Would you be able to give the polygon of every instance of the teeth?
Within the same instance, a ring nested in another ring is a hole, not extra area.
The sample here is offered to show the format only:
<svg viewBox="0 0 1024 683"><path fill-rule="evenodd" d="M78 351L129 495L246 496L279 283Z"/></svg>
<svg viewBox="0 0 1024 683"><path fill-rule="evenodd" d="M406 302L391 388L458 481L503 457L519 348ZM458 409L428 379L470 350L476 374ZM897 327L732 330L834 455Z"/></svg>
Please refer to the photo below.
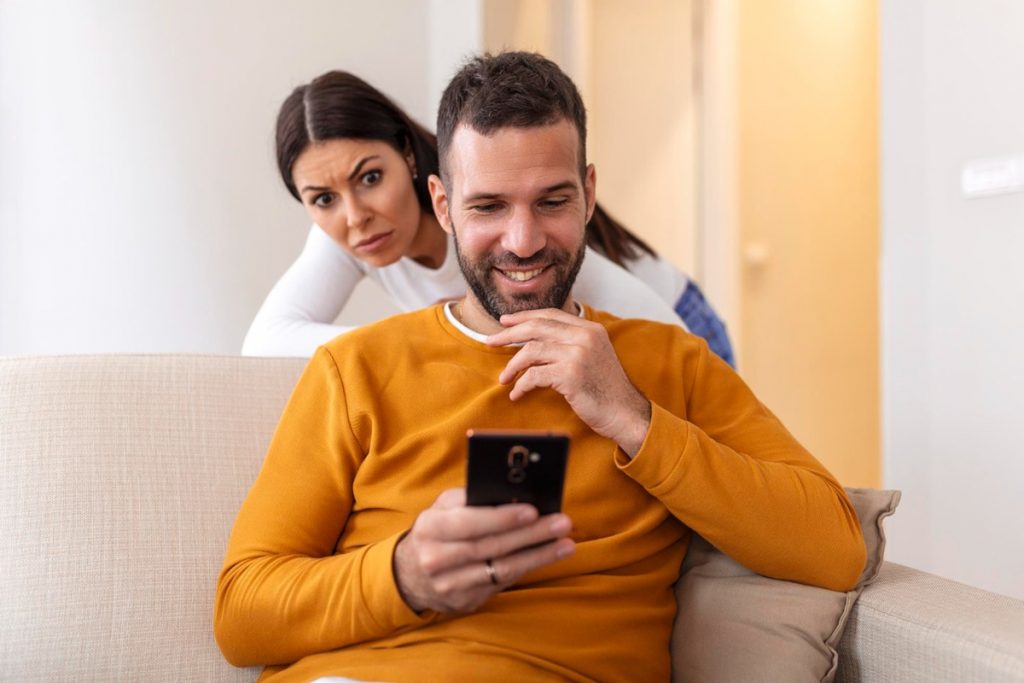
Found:
<svg viewBox="0 0 1024 683"><path fill-rule="evenodd" d="M527 281L536 277L543 272L543 268L527 271L502 271L504 275L505 275L511 279L522 282Z"/></svg>

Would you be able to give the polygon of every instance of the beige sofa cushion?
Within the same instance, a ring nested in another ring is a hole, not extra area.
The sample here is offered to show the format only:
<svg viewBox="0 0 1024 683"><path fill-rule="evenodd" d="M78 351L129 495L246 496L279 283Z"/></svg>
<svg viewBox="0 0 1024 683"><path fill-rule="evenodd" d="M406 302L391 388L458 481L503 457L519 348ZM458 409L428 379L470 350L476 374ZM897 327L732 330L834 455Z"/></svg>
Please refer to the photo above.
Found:
<svg viewBox="0 0 1024 683"><path fill-rule="evenodd" d="M3 680L107 680L252 681L257 672L230 667L220 654L212 637L212 607L216 580L232 522L260 466L271 434L305 361L191 356L97 356L0 360L0 654Z"/></svg>
<svg viewBox="0 0 1024 683"><path fill-rule="evenodd" d="M837 646L849 613L862 588L875 579L882 564L885 542L881 521L895 511L900 492L865 489L846 489L860 520L869 556L857 586L847 593L763 577L745 568L695 535L675 591L679 605L672 642L673 680L690 683L833 681L838 664Z"/></svg>

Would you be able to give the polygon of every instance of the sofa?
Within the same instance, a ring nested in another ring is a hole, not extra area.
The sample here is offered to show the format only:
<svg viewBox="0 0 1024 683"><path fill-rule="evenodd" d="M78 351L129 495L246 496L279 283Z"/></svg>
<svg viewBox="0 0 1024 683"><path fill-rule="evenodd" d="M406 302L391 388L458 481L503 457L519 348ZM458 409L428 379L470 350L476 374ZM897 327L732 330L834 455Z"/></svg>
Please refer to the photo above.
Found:
<svg viewBox="0 0 1024 683"><path fill-rule="evenodd" d="M0 680L96 680L253 681L258 670L233 668L222 657L212 636L212 607L215 583L234 517L261 464L267 444L304 361L172 354L0 358ZM888 562L853 607L839 645L837 681L848 682L1024 681L1024 603Z"/></svg>

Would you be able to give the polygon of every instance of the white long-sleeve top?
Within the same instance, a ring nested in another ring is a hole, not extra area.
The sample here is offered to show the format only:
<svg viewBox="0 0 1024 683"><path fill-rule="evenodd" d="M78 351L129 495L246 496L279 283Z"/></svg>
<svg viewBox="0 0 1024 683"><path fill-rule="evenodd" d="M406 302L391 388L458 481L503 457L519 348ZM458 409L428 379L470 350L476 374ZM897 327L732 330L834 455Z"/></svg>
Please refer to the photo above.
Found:
<svg viewBox="0 0 1024 683"><path fill-rule="evenodd" d="M289 356L310 357L317 347L354 328L334 324L359 281L366 276L379 283L400 309L409 311L466 295L466 284L458 265L453 240L449 238L444 263L434 270L405 257L382 269L370 266L349 254L317 226L313 224L301 254L271 290L252 323L243 343L242 354L249 356ZM662 259L646 256L632 263L633 273L622 268L588 247L573 290L574 299L624 318L642 318L687 327L672 307L688 284L687 277Z"/></svg>

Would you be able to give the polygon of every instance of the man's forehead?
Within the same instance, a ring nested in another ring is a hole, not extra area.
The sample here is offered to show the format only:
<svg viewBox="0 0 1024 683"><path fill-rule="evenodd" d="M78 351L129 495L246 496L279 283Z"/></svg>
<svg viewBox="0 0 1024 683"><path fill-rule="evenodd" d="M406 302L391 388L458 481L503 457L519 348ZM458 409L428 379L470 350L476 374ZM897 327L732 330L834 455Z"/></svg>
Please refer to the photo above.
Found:
<svg viewBox="0 0 1024 683"><path fill-rule="evenodd" d="M465 124L460 124L453 134L448 156L450 178L461 195L487 194L494 195L510 192L539 191L568 183L578 187L581 181L579 175L578 134L572 122L564 120L552 124L529 127L505 127L485 134Z"/></svg>

